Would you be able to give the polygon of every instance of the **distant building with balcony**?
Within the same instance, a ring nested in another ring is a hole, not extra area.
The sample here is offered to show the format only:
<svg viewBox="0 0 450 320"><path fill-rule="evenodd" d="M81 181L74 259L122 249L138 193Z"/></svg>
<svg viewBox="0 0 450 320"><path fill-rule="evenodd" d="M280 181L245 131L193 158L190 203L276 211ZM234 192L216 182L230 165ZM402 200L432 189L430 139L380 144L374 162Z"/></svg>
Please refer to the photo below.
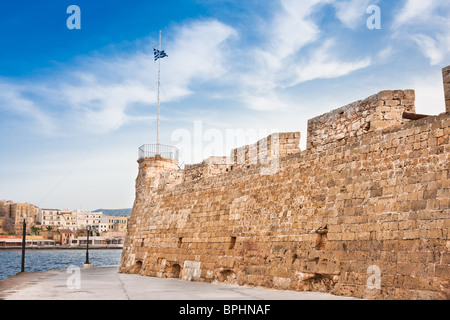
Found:
<svg viewBox="0 0 450 320"><path fill-rule="evenodd" d="M47 226L54 227L61 227L61 210L57 209L41 209L39 213L39 223L40 221L42 227L49 227Z"/></svg>
<svg viewBox="0 0 450 320"><path fill-rule="evenodd" d="M81 229L87 228L85 227L89 225L92 227L97 230L99 230L99 226L102 221L102 217L104 216L102 212L85 212L80 210L76 210L78 211L75 211L77 216L78 228Z"/></svg>
<svg viewBox="0 0 450 320"><path fill-rule="evenodd" d="M98 230L103 216L103 212L85 212L80 210L72 211L63 211L59 209L41 209L39 221L41 222L42 227L55 227L59 229L66 229L74 231L78 229L85 229L87 225L91 225L94 229Z"/></svg>
<svg viewBox="0 0 450 320"><path fill-rule="evenodd" d="M76 231L78 228L78 218L76 212L66 211L62 211L60 212L61 218L61 228L66 229L73 231Z"/></svg>

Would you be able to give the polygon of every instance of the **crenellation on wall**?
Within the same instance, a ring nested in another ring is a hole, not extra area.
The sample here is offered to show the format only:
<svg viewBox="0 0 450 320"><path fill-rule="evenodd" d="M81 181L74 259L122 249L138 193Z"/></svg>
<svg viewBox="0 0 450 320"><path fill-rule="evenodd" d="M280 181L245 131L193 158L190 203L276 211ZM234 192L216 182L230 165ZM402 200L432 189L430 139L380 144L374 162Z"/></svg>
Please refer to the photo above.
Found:
<svg viewBox="0 0 450 320"><path fill-rule="evenodd" d="M299 145L300 143L300 132L289 132L287 133L274 133L252 144L233 149L230 156L232 163L239 165L247 165L261 163L265 163L270 160L279 158L296 153L301 152Z"/></svg>
<svg viewBox="0 0 450 320"><path fill-rule="evenodd" d="M272 134L250 145L246 145L238 148L232 149L230 157L222 156L212 156L200 163L184 165L184 181L189 181L214 176L226 172L230 172L238 168L245 168L249 169L249 165L256 165L260 164L269 165L272 161L301 151L299 146L300 142L300 132L289 132L287 133L278 133Z"/></svg>
<svg viewBox="0 0 450 320"><path fill-rule="evenodd" d="M403 112L414 112L414 91L385 91L312 120L308 131L311 147L301 153L298 147L299 135L290 133L269 136L265 141L270 145L279 138L278 155L269 147L262 153L263 139L254 144L233 150L230 157L212 157L199 164L187 166L184 171L168 164L159 167L150 159L145 167L141 161L136 182L136 198L130 218L128 232L119 268L120 272L197 281L220 282L294 290L323 292L372 299L450 299L449 237L450 217L450 115L445 113L412 121L402 117ZM264 173L260 170L272 155L276 155L277 165L272 171ZM374 288L369 280L375 275L374 270L379 270L380 288ZM337 139L343 128L348 128L343 138ZM363 131L367 122L371 123L369 130Z"/></svg>
<svg viewBox="0 0 450 320"><path fill-rule="evenodd" d="M223 157L213 156L197 164L193 164L185 165L184 170L184 180L189 181L197 179L204 178L216 175L220 173L227 172L232 164L231 158L227 157Z"/></svg>
<svg viewBox="0 0 450 320"><path fill-rule="evenodd" d="M309 120L308 125L307 148L317 148L336 140L342 140L350 137L363 135L376 130L381 130L391 127L400 126L411 120L403 119L403 112L415 113L415 94L414 90L395 90L391 91L382 91L362 101L357 101L345 106Z"/></svg>

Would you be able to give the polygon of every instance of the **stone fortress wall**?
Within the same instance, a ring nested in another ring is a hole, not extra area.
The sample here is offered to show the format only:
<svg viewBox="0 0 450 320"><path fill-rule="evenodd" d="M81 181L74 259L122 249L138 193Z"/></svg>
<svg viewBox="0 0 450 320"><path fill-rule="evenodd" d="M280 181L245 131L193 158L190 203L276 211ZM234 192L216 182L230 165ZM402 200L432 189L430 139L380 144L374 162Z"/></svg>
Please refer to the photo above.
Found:
<svg viewBox="0 0 450 320"><path fill-rule="evenodd" d="M274 134L251 145L232 150L230 157L212 157L199 164L190 165L181 170L174 161L160 158L144 158L139 160L139 172L136 181L136 198L129 221L127 237L122 255L119 272L197 281L232 283L281 289L315 291L372 299L450 299L450 293L450 175L450 129L449 82L450 66L443 71L447 112L436 116L415 115L414 90L383 91L375 95L310 120L308 124L307 150L302 151L298 148L300 136L299 132Z"/></svg>
<svg viewBox="0 0 450 320"><path fill-rule="evenodd" d="M447 67L443 69L444 88L445 97L446 107L446 111L447 113L450 112L450 66Z"/></svg>

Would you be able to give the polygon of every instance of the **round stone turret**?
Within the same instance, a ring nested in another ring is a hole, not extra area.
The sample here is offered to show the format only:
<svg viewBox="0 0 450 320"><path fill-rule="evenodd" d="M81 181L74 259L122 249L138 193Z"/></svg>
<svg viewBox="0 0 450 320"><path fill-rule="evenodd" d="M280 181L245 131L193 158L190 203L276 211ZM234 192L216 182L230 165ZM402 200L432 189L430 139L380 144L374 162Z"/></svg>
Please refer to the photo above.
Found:
<svg viewBox="0 0 450 320"><path fill-rule="evenodd" d="M147 190L157 188L161 175L165 172L169 172L178 170L178 158L179 152L177 148L171 146L150 144L152 145L144 145L139 148L139 157L138 161L139 165L139 171L138 180L141 178L147 187Z"/></svg>

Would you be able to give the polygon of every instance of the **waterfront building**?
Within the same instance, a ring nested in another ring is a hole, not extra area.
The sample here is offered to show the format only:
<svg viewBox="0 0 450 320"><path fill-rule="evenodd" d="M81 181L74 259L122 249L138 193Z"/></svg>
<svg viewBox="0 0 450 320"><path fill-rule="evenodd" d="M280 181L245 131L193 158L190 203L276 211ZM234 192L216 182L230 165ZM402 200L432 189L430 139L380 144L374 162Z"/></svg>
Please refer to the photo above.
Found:
<svg viewBox="0 0 450 320"><path fill-rule="evenodd" d="M94 236L89 236L89 245L96 246L112 246L110 245L122 247L125 239L118 237ZM87 238L86 236L79 236L81 237L73 238L71 241L71 245L74 246L86 246Z"/></svg>
<svg viewBox="0 0 450 320"><path fill-rule="evenodd" d="M109 227L108 221L110 217L108 216L104 216L101 218L101 222L99 223L98 230L100 233L102 235L107 232L108 232L108 225Z"/></svg>
<svg viewBox="0 0 450 320"><path fill-rule="evenodd" d="M113 232L118 232L123 233L125 234L127 230L127 226L128 216L124 215L116 217L114 216L108 216L108 231Z"/></svg>
<svg viewBox="0 0 450 320"><path fill-rule="evenodd" d="M105 245L107 244L106 237L100 236L89 236L89 245ZM87 241L87 237L85 236L80 236L80 237L72 239L72 245L86 245Z"/></svg>
<svg viewBox="0 0 450 320"><path fill-rule="evenodd" d="M11 217L11 204L13 204L13 202L9 200L1 200L0 203L0 217Z"/></svg>
<svg viewBox="0 0 450 320"><path fill-rule="evenodd" d="M61 219L61 223L60 227L63 229L67 229L72 231L76 231L78 228L78 221L76 212L72 211L61 211L60 213Z"/></svg>
<svg viewBox="0 0 450 320"><path fill-rule="evenodd" d="M71 230L67 229L59 229L59 231L61 235L61 245L70 245L74 236L74 234Z"/></svg>
<svg viewBox="0 0 450 320"><path fill-rule="evenodd" d="M126 235L127 230L127 226L128 216L124 215L120 216L105 216L102 221L99 225L99 230L101 234L109 239L124 239Z"/></svg>
<svg viewBox="0 0 450 320"><path fill-rule="evenodd" d="M60 227L61 225L61 210L57 209L41 209L39 213L39 221L43 227L51 226L52 227Z"/></svg>
<svg viewBox="0 0 450 320"><path fill-rule="evenodd" d="M103 212L85 212L80 210L76 210L77 220L79 229L84 229L88 224L92 227L97 230L99 229L99 225L103 216Z"/></svg>
<svg viewBox="0 0 450 320"><path fill-rule="evenodd" d="M22 245L22 236L12 235L0 235L0 247L21 247ZM55 246L55 240L47 239L42 238L44 237L38 236L27 236L26 241L25 243L27 247L34 246Z"/></svg>
<svg viewBox="0 0 450 320"><path fill-rule="evenodd" d="M56 227L59 229L67 229L72 231L76 231L78 229L85 229L88 224L97 230L103 216L103 212L85 212L80 210L72 211L63 211L59 209L40 209L40 219L42 227L49 227L47 226Z"/></svg>
<svg viewBox="0 0 450 320"><path fill-rule="evenodd" d="M27 226L27 233L30 234L31 232L31 226L33 226L38 219L39 215L39 207L28 203L12 203L10 207L10 211L11 217L14 221L14 229L16 234L22 233L23 222L24 220Z"/></svg>

